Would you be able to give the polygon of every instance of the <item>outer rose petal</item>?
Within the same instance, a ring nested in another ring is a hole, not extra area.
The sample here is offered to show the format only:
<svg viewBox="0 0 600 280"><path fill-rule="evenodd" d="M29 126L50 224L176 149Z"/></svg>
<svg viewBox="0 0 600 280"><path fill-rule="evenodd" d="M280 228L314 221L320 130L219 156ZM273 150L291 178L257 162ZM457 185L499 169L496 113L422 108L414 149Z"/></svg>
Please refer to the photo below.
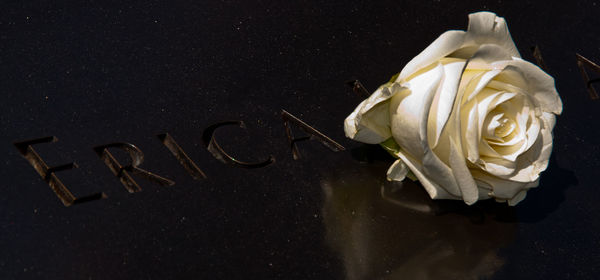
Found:
<svg viewBox="0 0 600 280"><path fill-rule="evenodd" d="M524 86L525 91L535 99L543 112L550 112L556 114L560 114L562 111L562 102L555 87L554 79L537 66L529 62L519 59L506 62L500 62L500 64L505 64L503 73L499 76L504 77L502 74L510 75L511 71L518 72L526 83Z"/></svg>
<svg viewBox="0 0 600 280"><path fill-rule="evenodd" d="M444 64L444 77L430 107L430 110L427 123L427 139L432 149L436 147L443 129L445 126L451 114L456 97L466 61L461 59L453 59L445 58L440 61Z"/></svg>
<svg viewBox="0 0 600 280"><path fill-rule="evenodd" d="M390 181L400 181L404 180L407 174L409 169L403 161L399 159L400 160L396 160L388 170L387 173L387 179Z"/></svg>
<svg viewBox="0 0 600 280"><path fill-rule="evenodd" d="M493 67L493 62L504 61L509 61L513 59L512 54L505 49L497 45L489 44L481 45L469 60L468 69L483 69L487 70L498 69L498 67Z"/></svg>
<svg viewBox="0 0 600 280"><path fill-rule="evenodd" d="M462 72L465 62L457 59L444 65L440 64L430 66L405 84L408 89L393 97L390 105L392 130L392 134L396 142L401 146L402 150L421 162L411 164L407 164L419 178L418 172L428 179L430 187L437 188L441 185L445 192L457 197L462 197L461 187L454 175L454 171L432 151L429 141L428 128L430 113L435 97L449 91L453 101L457 88L457 82L444 83L446 77L457 79ZM476 199L476 194L474 200L466 199L472 204ZM444 86L454 87L445 91ZM449 116L444 115L445 119Z"/></svg>
<svg viewBox="0 0 600 280"><path fill-rule="evenodd" d="M355 140L370 144L377 144L382 142L391 137L390 123L389 100L395 94L403 89L399 84L394 83L390 86L382 86L367 99L362 102L346 119L344 123L344 128L346 136Z"/></svg>
<svg viewBox="0 0 600 280"><path fill-rule="evenodd" d="M520 57L508 30L505 20L501 17L497 17L494 13L488 12L473 13L469 15L469 26L467 32L454 30L445 32L430 45L406 65L400 74L397 81L402 81L421 69L460 49L468 49L474 47L473 51L477 50L479 45L488 44L493 44L501 46L513 57ZM466 56L473 55L467 51Z"/></svg>
<svg viewBox="0 0 600 280"><path fill-rule="evenodd" d="M430 45L417 56L410 61L403 69L398 77L397 81L402 81L419 70L435 62L460 48L463 44L465 40L465 32L453 30L454 31L448 31L444 33L439 37Z"/></svg>
<svg viewBox="0 0 600 280"><path fill-rule="evenodd" d="M498 200L512 200L515 204L524 198L524 194L528 189L533 188L538 186L539 182L538 180L527 182L519 182L502 179L483 172L482 171L474 170L472 172L478 183L491 187L493 189L489 192L489 196L496 198Z"/></svg>
<svg viewBox="0 0 600 280"><path fill-rule="evenodd" d="M469 15L469 25L467 33L467 40L469 44L481 45L488 44L495 44L500 46L512 56L520 58L520 55L510 35L505 19L497 16L493 13L489 12L480 12L478 13L473 13Z"/></svg>
<svg viewBox="0 0 600 280"><path fill-rule="evenodd" d="M422 165L417 161L411 157L411 156L400 151L397 155L406 164L421 183L432 199L460 199L459 196L452 195L443 188L436 183L430 180L429 177L424 174Z"/></svg>
<svg viewBox="0 0 600 280"><path fill-rule="evenodd" d="M425 150L428 145L426 135L427 130L422 128L427 126L427 122L429 110L439 86L444 76L444 66L438 63L432 65L424 70L417 76L404 85L407 89L396 95L392 99L390 111L391 115L391 130L396 143L415 158L420 159L425 152Z"/></svg>

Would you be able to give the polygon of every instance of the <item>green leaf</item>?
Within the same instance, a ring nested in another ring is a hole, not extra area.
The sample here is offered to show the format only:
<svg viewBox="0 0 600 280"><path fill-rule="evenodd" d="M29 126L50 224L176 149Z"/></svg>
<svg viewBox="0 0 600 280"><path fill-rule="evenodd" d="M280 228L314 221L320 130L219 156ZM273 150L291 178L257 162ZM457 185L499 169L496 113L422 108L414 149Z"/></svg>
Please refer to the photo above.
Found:
<svg viewBox="0 0 600 280"><path fill-rule="evenodd" d="M379 144L381 145L386 151L396 158L399 158L397 154L398 154L401 148L400 147L395 141L392 136L385 141Z"/></svg>
<svg viewBox="0 0 600 280"><path fill-rule="evenodd" d="M398 154L400 151L401 147L397 144L393 138L392 136L385 141L381 143L380 142L380 146L384 148L391 155L396 158L399 158ZM408 178L412 180L413 181L418 181L418 179L411 170L409 170L406 176Z"/></svg>
<svg viewBox="0 0 600 280"><path fill-rule="evenodd" d="M410 179L414 182L418 181L418 179L411 170L409 170L406 176L406 177Z"/></svg>
<svg viewBox="0 0 600 280"><path fill-rule="evenodd" d="M389 81L384 84L380 85L378 89L380 89L386 87L391 87L394 83L397 78L400 74L401 73L398 73L393 76L392 77Z"/></svg>
<svg viewBox="0 0 600 280"><path fill-rule="evenodd" d="M400 74L400 72L396 74L392 76L392 77L389 81L388 83L394 83Z"/></svg>

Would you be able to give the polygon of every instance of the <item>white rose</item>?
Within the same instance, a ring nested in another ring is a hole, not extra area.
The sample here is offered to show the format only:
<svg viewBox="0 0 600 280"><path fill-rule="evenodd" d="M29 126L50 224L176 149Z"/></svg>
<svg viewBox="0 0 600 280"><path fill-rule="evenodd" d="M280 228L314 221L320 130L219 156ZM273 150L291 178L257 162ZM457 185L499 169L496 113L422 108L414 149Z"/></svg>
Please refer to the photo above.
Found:
<svg viewBox="0 0 600 280"><path fill-rule="evenodd" d="M381 144L399 159L388 169L388 180L403 180L410 170L433 199L459 199L470 205L481 199L494 198L499 201L508 201L509 205L515 205L525 197L527 190L537 186L540 172L547 168L552 146L552 132L555 122L555 115L562 112L562 103L554 85L554 79L532 63L522 60L513 42L504 19L489 12L480 12L469 15L469 25L467 31L447 31L405 66L403 70L388 83L383 85L357 107L345 120L345 132L348 137L368 144Z"/></svg>

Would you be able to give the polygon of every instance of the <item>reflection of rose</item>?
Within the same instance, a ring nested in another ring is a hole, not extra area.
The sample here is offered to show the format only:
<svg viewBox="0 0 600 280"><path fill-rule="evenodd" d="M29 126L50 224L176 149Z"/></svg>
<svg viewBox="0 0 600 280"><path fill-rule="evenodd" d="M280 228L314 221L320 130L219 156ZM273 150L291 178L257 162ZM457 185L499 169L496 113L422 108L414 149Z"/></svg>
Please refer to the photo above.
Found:
<svg viewBox="0 0 600 280"><path fill-rule="evenodd" d="M346 274L346 279L356 280L369 279L479 279L491 277L506 262L497 253L499 248L503 248L514 240L516 224L500 222L494 219L510 208L497 205L499 209L462 207L483 215L481 222L474 223L468 218L469 214L449 211L444 205L462 206L460 202L452 201L444 203L430 200L422 189L415 187L413 182L386 182L380 171L388 164L384 162L374 162L365 165L352 161L344 161L341 165L328 169L321 183L324 196L322 215L326 230L326 240L341 261ZM446 213L439 215L434 213Z"/></svg>
<svg viewBox="0 0 600 280"><path fill-rule="evenodd" d="M410 169L433 199L462 199L469 205L480 199L492 198L514 205L523 199L528 189L537 186L539 173L546 169L552 146L552 132L555 122L555 115L562 112L562 103L554 87L554 79L536 66L521 59L509 33L504 19L488 12L470 14L468 31L449 31L443 34L420 54L409 62L397 76L374 92L371 97L361 103L345 121L345 130L348 137L366 143L381 144L399 159L388 169L388 180L403 180Z"/></svg>

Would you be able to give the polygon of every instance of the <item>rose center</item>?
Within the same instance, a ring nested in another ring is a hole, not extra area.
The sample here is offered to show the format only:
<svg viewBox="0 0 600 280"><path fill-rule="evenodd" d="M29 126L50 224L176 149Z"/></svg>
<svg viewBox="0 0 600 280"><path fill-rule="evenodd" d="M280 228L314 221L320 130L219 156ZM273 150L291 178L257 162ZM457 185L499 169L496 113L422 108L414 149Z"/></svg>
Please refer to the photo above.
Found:
<svg viewBox="0 0 600 280"><path fill-rule="evenodd" d="M515 122L507 117L503 117L498 121L499 125L495 128L494 133L495 136L501 138L505 137L511 134L514 130L516 126Z"/></svg>

